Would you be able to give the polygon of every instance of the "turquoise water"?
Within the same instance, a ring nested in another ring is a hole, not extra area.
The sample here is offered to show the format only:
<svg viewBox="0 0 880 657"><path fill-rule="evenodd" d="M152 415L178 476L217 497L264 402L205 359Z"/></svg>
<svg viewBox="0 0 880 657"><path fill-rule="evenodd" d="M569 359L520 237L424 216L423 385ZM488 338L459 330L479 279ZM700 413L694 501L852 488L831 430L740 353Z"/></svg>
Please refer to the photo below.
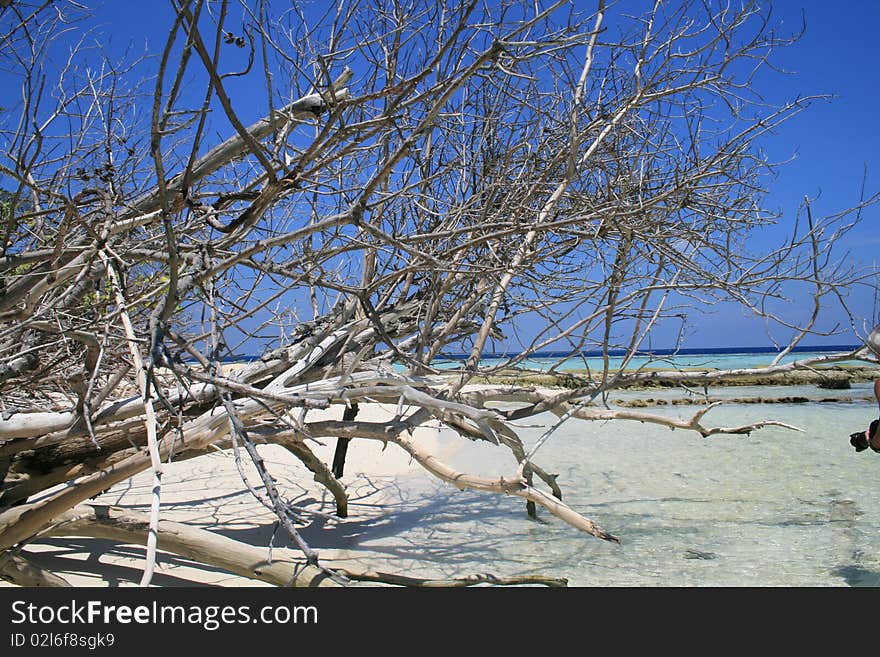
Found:
<svg viewBox="0 0 880 657"><path fill-rule="evenodd" d="M657 356L653 357L641 356L635 357L628 362L627 368L634 369L642 367L728 369L756 367L770 365L776 354L766 353L743 352L732 354L694 354L671 356ZM596 357L564 358L530 358L517 363L516 367L529 370L546 371L552 368L557 371L583 370L588 369L601 371L603 367L603 359ZM829 352L803 352L790 353L780 360L782 364L825 355ZM461 360L439 360L433 364L440 369L453 369L461 366ZM492 367L503 366L506 360L495 358L481 359L480 367ZM613 370L621 368L623 361L622 357L610 357L609 368ZM843 361L847 364L859 364L861 361Z"/></svg>
<svg viewBox="0 0 880 657"><path fill-rule="evenodd" d="M540 508L538 521L528 519L521 498L458 490L423 473L393 480L393 496L385 517L359 526L357 544L384 557L372 567L419 576L457 577L486 572L501 576L542 574L567 578L572 587L720 586L880 586L880 455L868 450L856 454L849 442L849 434L863 429L879 412L870 383L857 383L847 390L824 390L811 385L711 388L710 396L730 401L706 414L703 425L733 427L772 419L801 428L801 432L771 425L744 435L715 435L704 439L698 433L630 420L591 422L569 419L542 447L533 460L547 471L556 474L566 503L618 537L621 544L608 543L577 531ZM494 477L511 475L517 466L510 452L501 448L443 433L443 459L462 472ZM636 359L629 366L729 368L769 365L775 354L689 354L660 360ZM546 414L518 423L515 429L529 448L557 418ZM672 399L693 393L675 389L616 392L607 401L613 407L617 399L641 397ZM702 407L669 405L644 408L645 412L686 419ZM800 397L805 403L737 403L736 398ZM601 368L601 359L569 359L559 369ZM543 371L557 363L550 359L530 359L521 366ZM788 355L782 362L818 356L826 352L801 352Z"/></svg>
<svg viewBox="0 0 880 657"><path fill-rule="evenodd" d="M500 575L544 574L565 577L574 586L880 586L880 455L868 450L857 454L849 444L849 433L864 427L879 412L868 384L856 384L844 394L858 401L789 404L729 404L712 410L705 418L706 425L733 426L770 418L799 426L802 433L771 425L747 435L718 435L703 439L700 434L632 421L566 423L539 451L534 461L558 476L566 503L621 539L620 546L582 534L542 510L537 521L527 519L521 499L454 489L425 475L396 481L398 499L377 531L366 528L359 543L389 557L388 568L409 570L413 574L456 576L485 571ZM509 453L490 445L456 439L463 446L448 460L462 471L490 476L510 474L516 465ZM548 414L517 428L526 444L532 444L555 417ZM822 399L830 392L802 385L773 392ZM684 418L697 407L663 407L645 410ZM720 396L741 396L742 389L721 390Z"/></svg>

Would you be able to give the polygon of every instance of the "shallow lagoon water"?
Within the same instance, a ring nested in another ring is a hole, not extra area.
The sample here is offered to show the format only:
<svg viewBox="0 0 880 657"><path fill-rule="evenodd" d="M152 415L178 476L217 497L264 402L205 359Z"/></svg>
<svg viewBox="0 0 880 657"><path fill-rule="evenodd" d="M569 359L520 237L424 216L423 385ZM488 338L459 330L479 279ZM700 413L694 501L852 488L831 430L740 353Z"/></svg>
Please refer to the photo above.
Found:
<svg viewBox="0 0 880 657"><path fill-rule="evenodd" d="M771 353L759 354L745 350L741 353L702 353L668 356L637 356L626 362L627 369L646 368L664 368L730 369L749 368L770 365L777 354ZM553 367L555 371L589 370L601 372L604 366L603 359L593 356L565 359L532 357L518 362L516 367L528 370L546 371ZM829 355L827 351L799 351L790 353L780 359L780 364ZM462 366L462 360L451 359L438 361L432 364L440 369L452 369ZM479 364L483 367L494 367L505 364L505 360L497 358L483 358ZM611 356L607 367L612 370L619 369L623 364L623 358ZM837 364L864 365L863 361L842 361Z"/></svg>
<svg viewBox="0 0 880 657"><path fill-rule="evenodd" d="M573 420L559 428L534 459L549 472L558 473L565 502L621 539L619 546L578 532L542 510L538 522L526 518L522 499L458 490L416 475L398 481L399 501L392 506L381 530L363 533L360 544L394 560L394 569L411 568L413 574L461 576L475 571L502 575L540 573L568 578L572 586L880 586L880 456L869 450L856 454L848 437L878 415L874 401L785 404L729 404L712 410L705 418L706 425L736 426L763 419L775 419L804 428L803 433L771 426L746 435L717 435L704 439L698 434L630 421L591 423ZM490 476L514 472L513 457L489 445L470 443L455 454L454 466ZM527 444L537 439L554 416L539 417L519 430ZM645 409L652 412L685 416L696 406ZM868 396L868 384L858 384L848 394ZM806 387L801 392L824 398L829 391ZM720 395L741 396L741 389L719 390ZM793 388L779 388L778 394L792 394Z"/></svg>

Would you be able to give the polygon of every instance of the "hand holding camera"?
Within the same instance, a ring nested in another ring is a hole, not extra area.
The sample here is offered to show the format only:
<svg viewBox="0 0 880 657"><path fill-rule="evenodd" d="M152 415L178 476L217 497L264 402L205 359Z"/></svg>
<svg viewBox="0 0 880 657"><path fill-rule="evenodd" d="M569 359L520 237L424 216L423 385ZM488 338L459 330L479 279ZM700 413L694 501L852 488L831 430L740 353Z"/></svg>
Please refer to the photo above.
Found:
<svg viewBox="0 0 880 657"><path fill-rule="evenodd" d="M880 419L876 419L871 422L867 431L855 432L850 435L850 442L857 452L861 452L869 447L874 451L880 453L880 445L871 444L877 442L875 438L877 433L878 426L880 426Z"/></svg>

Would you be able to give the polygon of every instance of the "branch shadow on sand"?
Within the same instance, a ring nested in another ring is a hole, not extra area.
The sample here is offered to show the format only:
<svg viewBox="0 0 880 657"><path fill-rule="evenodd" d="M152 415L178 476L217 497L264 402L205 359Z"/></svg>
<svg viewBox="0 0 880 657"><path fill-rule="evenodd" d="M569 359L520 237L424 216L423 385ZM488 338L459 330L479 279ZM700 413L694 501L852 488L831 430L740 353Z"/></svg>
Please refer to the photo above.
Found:
<svg viewBox="0 0 880 657"><path fill-rule="evenodd" d="M82 581L84 586L96 586L105 585L112 588L137 584L143 572L144 548L140 546L123 544L105 539L67 537L63 538L50 538L40 541L41 551L27 551L28 559L38 566L69 580ZM158 559L159 566L152 579L152 584L161 587L188 587L223 586L222 580L234 577L225 571L168 553L160 551ZM207 581L202 581L186 569L196 569L205 573Z"/></svg>
<svg viewBox="0 0 880 657"><path fill-rule="evenodd" d="M374 481L351 496L350 518L338 519L325 512L311 515L309 522L296 528L312 548L326 556L328 565L347 563L392 570L426 576L470 573L475 563L507 562L499 565L506 571L517 566L503 551L511 521L533 526L519 500L437 485L433 490L410 490L393 484L392 499L380 502L371 491ZM39 542L40 550L28 553L36 564L84 585L117 587L136 583L141 577L145 548L96 538L65 537L45 539ZM282 547L295 548L269 512L244 521L239 517L231 517L222 508L239 496L233 493L170 504L163 517L178 522L177 513L198 511L197 519L186 520L187 524L257 547ZM159 565L152 584L169 587L226 585L232 583L250 585L223 570L160 551ZM299 508L326 510L330 502L301 494L294 500ZM142 503L120 506L141 513L149 510ZM521 572L534 571L524 563Z"/></svg>

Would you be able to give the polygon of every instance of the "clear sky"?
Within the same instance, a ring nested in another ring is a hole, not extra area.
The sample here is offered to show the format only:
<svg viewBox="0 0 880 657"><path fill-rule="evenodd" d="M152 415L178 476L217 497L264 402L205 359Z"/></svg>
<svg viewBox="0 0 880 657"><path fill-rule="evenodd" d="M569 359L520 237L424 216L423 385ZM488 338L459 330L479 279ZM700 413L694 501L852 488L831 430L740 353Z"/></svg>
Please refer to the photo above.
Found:
<svg viewBox="0 0 880 657"><path fill-rule="evenodd" d="M773 160L792 159L771 183L767 207L786 213L786 226L806 194L811 197L814 215L832 214L858 202L864 173L867 169L867 194L880 191L880 134L876 129L880 79L877 35L880 22L880 1L776 0L773 13L781 23L783 33L797 33L805 21L805 33L798 43L777 53L774 63L791 73L784 75L773 74L759 77L757 89L770 101L783 102L799 95L833 94L831 101L821 101L783 125L778 134L763 142L767 152ZM97 42L120 50L130 44L138 51L146 41L155 53L162 47L172 14L169 1L107 0L95 16L107 27L94 35ZM688 346L744 346L769 344L763 322L745 318L739 311L708 314L696 329ZM863 214L862 225L839 240L840 258L847 253L849 261L867 269L880 264L880 209L869 208ZM849 299L859 329L872 324L880 312L875 303L876 281L855 291ZM825 327L838 323L848 327L849 319L835 306L822 318ZM851 334L828 338L811 338L807 344L852 343ZM755 244L771 245L781 234L770 231ZM242 116L246 123L263 114L262 103L251 116ZM580 0L578 4L591 9L596 3Z"/></svg>
<svg viewBox="0 0 880 657"><path fill-rule="evenodd" d="M812 204L814 213L829 214L857 204L861 190L863 175L867 167L866 193L880 191L880 134L877 129L878 107L880 100L880 57L877 40L880 17L880 3L873 0L850 0L846 2L830 2L819 0L784 0L774 3L775 13L794 33L805 21L806 31L797 43L778 52L776 63L792 74L766 76L766 87L760 90L771 100L785 100L799 95L834 94L833 100L817 103L785 124L776 136L764 143L771 158L781 160L794 158L771 184L768 207L782 211L790 218L806 195L815 200ZM842 238L839 245L841 257L848 251L850 261L875 269L880 260L880 208L871 208L864 211L861 226ZM739 321L737 317L718 316L706 319L706 342L711 344L717 338L720 344L759 344L765 341L763 326L755 322ZM851 307L859 319L870 323L878 317L874 299L877 283L875 278L871 289L866 285L854 293ZM825 324L849 322L843 313L835 310L825 316ZM840 338L810 338L809 343L840 343Z"/></svg>
<svg viewBox="0 0 880 657"><path fill-rule="evenodd" d="M778 50L772 61L785 74L769 71L757 78L755 89L770 102L783 103L799 96L832 94L830 101L819 101L787 122L775 134L761 142L771 161L786 161L777 178L768 181L767 209L784 213L778 229L756 235L752 246L769 248L783 239L806 195L810 197L814 217L833 214L858 204L866 173L865 196L880 192L880 132L877 128L880 104L880 50L877 45L880 22L880 1L777 0L772 2L774 23L780 25L780 37L805 32L795 44ZM880 207L865 209L860 225L838 240L837 257L874 274L846 298L860 335L880 319L880 300L876 300L880 259ZM769 346L766 323L735 308L721 308L704 316L690 334L687 346ZM838 324L846 331L840 336L810 336L801 344L826 345L855 343L847 314L833 302L821 316L820 326L827 330ZM807 317L812 309L812 299L793 297L790 312ZM778 340L786 340L790 335L782 329L772 332ZM578 4L590 8L596 3L579 0ZM668 346L661 335L654 346ZM624 0L621 8L637 0Z"/></svg>

